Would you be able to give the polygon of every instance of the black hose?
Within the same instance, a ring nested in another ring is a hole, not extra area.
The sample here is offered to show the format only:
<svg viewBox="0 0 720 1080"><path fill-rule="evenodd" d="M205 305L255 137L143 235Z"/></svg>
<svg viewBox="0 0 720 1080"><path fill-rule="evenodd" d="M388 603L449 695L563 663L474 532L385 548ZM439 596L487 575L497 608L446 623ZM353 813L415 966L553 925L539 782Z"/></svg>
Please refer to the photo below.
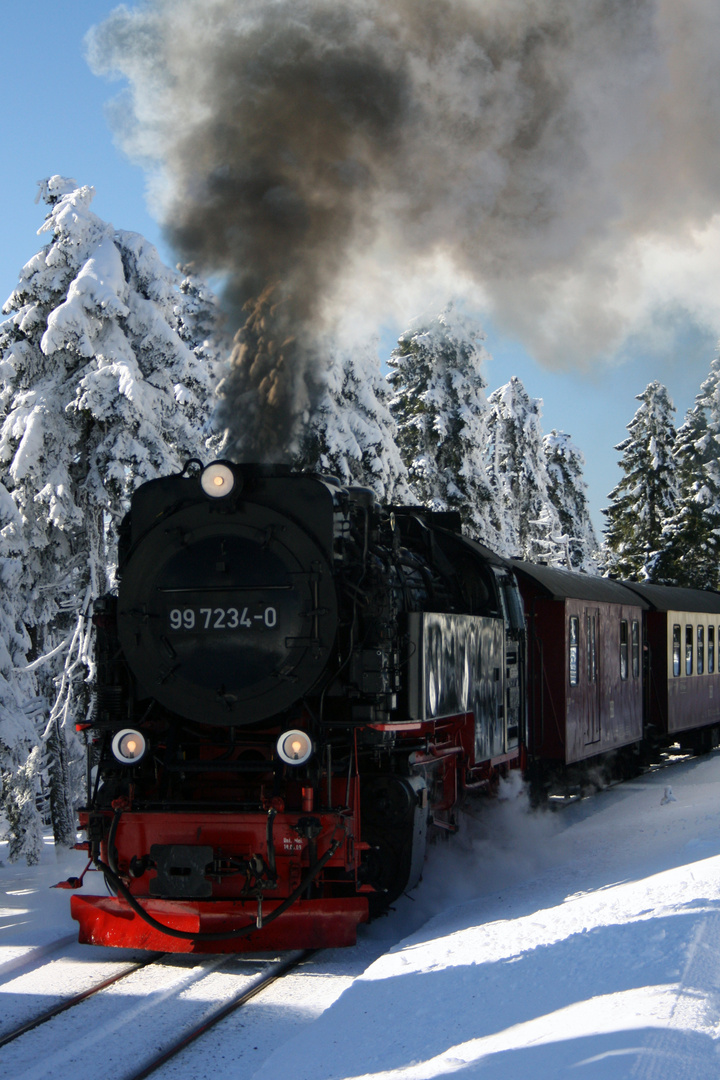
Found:
<svg viewBox="0 0 720 1080"><path fill-rule="evenodd" d="M107 855L109 868L114 874L118 875L117 850L114 843L117 830L122 811L115 809L113 818L109 830L107 842Z"/></svg>
<svg viewBox="0 0 720 1080"><path fill-rule="evenodd" d="M255 922L233 930L218 932L194 932L178 930L163 925L145 910L119 877L102 860L96 859L95 864L110 880L113 886L129 905L146 923L162 933L182 940L211 942L248 936L259 929ZM317 861L292 894L263 920L262 926L269 924L290 908L298 900L328 862L340 845L341 839L332 842L327 852Z"/></svg>
<svg viewBox="0 0 720 1080"><path fill-rule="evenodd" d="M117 830L122 811L116 809L109 830L107 841L107 856L109 869L116 875L118 874L117 857L117 850L114 843ZM104 874L105 885L110 895L116 895L117 890L109 879L107 874ZM94 860L97 864L97 853L95 853Z"/></svg>

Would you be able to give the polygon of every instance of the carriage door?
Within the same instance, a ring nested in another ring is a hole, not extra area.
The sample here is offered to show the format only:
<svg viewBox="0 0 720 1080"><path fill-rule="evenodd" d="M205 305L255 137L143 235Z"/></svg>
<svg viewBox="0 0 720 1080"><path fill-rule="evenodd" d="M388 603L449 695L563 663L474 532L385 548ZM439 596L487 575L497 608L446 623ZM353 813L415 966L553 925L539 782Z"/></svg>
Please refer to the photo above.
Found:
<svg viewBox="0 0 720 1080"><path fill-rule="evenodd" d="M586 683L587 691L585 707L585 743L590 744L600 741L600 690L599 667L599 609L585 609L586 665Z"/></svg>

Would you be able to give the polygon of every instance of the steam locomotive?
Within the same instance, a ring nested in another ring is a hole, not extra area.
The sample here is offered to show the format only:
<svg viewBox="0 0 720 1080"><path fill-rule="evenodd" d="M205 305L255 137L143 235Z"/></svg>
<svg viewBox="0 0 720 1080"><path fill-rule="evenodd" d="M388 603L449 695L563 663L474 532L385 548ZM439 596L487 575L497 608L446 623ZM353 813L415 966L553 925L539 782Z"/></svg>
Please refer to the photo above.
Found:
<svg viewBox="0 0 720 1080"><path fill-rule="evenodd" d="M75 894L70 905L82 942L169 951L242 952L354 944L358 927L419 880L429 830L453 832L466 794L491 789L498 776L517 767L531 774L539 791L574 775L590 762L636 768L642 756L675 741L694 749L710 749L720 735L720 598L718 593L625 584L501 558L460 532L459 514L377 504L372 491L282 467L218 462L146 483L136 491L119 537L119 588L95 603L96 710L88 726L88 802L80 817L90 864L104 875L110 895Z"/></svg>
<svg viewBox="0 0 720 1080"><path fill-rule="evenodd" d="M83 942L175 951L248 951L352 944L359 925L417 882L421 873L428 827L454 832L463 791L488 785L499 771L522 764L525 620L516 578L506 563L483 546L460 535L458 515L417 508L378 506L372 491L282 467L219 462L148 482L137 490L120 533L118 592L95 603L97 681L95 714L87 730L92 782L80 823L93 866L104 874L111 895L73 895L71 908Z"/></svg>

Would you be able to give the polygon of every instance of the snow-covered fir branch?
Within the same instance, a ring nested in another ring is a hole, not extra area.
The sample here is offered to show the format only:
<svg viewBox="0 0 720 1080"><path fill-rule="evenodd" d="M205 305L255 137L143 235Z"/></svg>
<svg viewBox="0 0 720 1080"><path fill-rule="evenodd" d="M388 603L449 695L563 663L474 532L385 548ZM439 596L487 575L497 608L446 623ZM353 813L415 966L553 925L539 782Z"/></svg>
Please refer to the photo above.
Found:
<svg viewBox="0 0 720 1080"><path fill-rule="evenodd" d="M466 531L494 547L496 539L490 509L491 495L486 472L487 417L486 382L483 371L487 355L483 346L484 334L478 323L451 304L435 317L421 319L401 336L388 362L391 371L387 378L393 392L389 407L397 426L396 440L407 472L414 500L435 510L459 510Z"/></svg>
<svg viewBox="0 0 720 1080"><path fill-rule="evenodd" d="M14 656L12 676L36 680L35 695L45 703L33 741L16 726L0 748L1 761L26 770L43 735L43 766L31 782L43 784L57 840L74 840L73 799L80 791L78 764L81 756L74 729L89 709L88 600L112 585L115 556L114 532L137 485L158 475L178 471L189 457L214 456L212 424L214 393L222 362L213 338L218 308L210 290L198 277L166 268L153 245L136 233L116 229L91 211L94 190L57 175L40 183L40 197L49 209L39 233L47 242L22 269L18 285L4 306L5 320L0 326L0 459L15 529L24 546L22 564L16 568L9 624L26 627L26 646ZM6 816L15 831L32 811L23 803L25 818L6 801Z"/></svg>
<svg viewBox="0 0 720 1080"><path fill-rule="evenodd" d="M395 423L388 406L389 393L381 373L376 340L359 343L351 349L339 349L328 343L326 350L328 362L324 389L313 411L306 417L305 432L298 465L336 476L345 484L369 486L382 502L408 502L409 496L405 467L395 441Z"/></svg>

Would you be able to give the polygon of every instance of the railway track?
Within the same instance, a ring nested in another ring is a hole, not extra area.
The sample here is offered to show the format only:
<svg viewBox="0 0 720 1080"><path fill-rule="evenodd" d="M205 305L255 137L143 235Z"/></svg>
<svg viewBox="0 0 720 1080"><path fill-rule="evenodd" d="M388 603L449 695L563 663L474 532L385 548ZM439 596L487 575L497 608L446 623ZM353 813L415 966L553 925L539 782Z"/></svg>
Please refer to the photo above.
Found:
<svg viewBox="0 0 720 1080"><path fill-rule="evenodd" d="M145 1080L169 1061L175 1058L185 1049L217 1024L269 987L284 975L298 967L314 954L314 950L307 950L298 954L294 954L277 963L270 972L260 978L249 988L239 991L237 995L219 1007L201 1023L158 1055L139 1070L123 1080Z"/></svg>
<svg viewBox="0 0 720 1080"><path fill-rule="evenodd" d="M0 1049L10 1043L54 1018L56 1016L68 1010L146 966L156 962L162 958L162 954L133 963L123 970L112 975L100 981L86 989L54 1005L4 1034L0 1034Z"/></svg>
<svg viewBox="0 0 720 1080"><path fill-rule="evenodd" d="M68 1075L80 1069L85 1078L114 1076L118 1080L144 1080L178 1055L221 1021L308 960L314 951L295 952L278 959L216 955L200 959L184 954L160 954L140 959L27 1017L0 1033L0 1058L14 1080L38 1080L52 1074ZM4 981L0 989L15 1000L26 998L34 1000L43 995L28 993L32 985L49 986L48 965Z"/></svg>

